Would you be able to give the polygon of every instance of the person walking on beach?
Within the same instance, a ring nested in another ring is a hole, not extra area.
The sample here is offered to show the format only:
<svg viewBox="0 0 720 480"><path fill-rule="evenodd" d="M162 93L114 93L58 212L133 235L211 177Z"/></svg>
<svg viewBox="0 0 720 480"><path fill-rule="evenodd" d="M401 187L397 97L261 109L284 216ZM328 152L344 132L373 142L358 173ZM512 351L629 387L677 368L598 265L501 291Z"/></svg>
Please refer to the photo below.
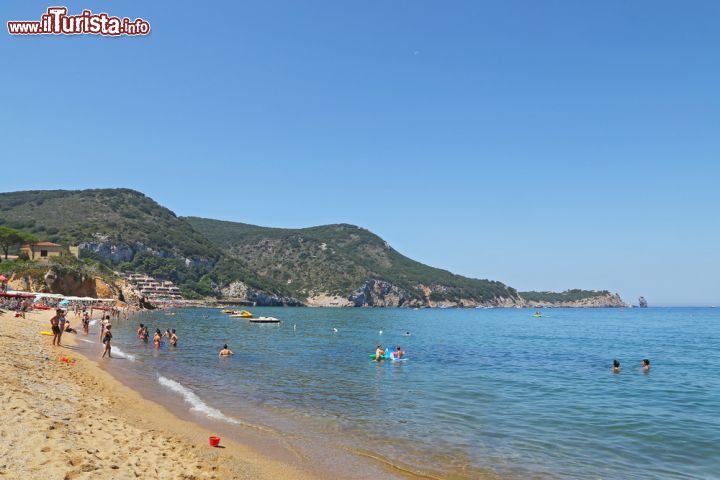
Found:
<svg viewBox="0 0 720 480"><path fill-rule="evenodd" d="M177 346L178 338L175 328L174 330L173 328L170 337L170 343L172 347L176 347Z"/></svg>
<svg viewBox="0 0 720 480"><path fill-rule="evenodd" d="M52 346L59 345L59 338L61 331L59 325L59 320L61 317L61 310L57 308L56 313L50 320L51 328L53 335Z"/></svg>
<svg viewBox="0 0 720 480"><path fill-rule="evenodd" d="M112 336L111 329L111 325L108 325L105 329L102 341L104 345L104 349L101 358L104 358L107 353L108 358L113 358L111 355L111 342Z"/></svg>
<svg viewBox="0 0 720 480"><path fill-rule="evenodd" d="M227 344L226 343L220 351L219 354L220 357L224 357L234 355L234 353L229 349Z"/></svg>

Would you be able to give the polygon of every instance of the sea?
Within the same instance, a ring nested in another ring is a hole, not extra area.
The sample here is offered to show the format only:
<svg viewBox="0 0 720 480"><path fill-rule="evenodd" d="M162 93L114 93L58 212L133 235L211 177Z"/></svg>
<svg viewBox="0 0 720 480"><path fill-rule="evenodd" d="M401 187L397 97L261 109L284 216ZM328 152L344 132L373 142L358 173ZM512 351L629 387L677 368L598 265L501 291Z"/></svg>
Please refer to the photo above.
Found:
<svg viewBox="0 0 720 480"><path fill-rule="evenodd" d="M179 416L198 423L226 437L243 441L284 460L310 466L334 478L406 477L461 479L479 478L642 479L720 479L720 308L542 309L542 318L525 309L465 309L277 308L250 308L254 314L280 318L281 324L254 324L207 307L146 312L113 323L113 359L100 361L101 366L151 400L159 402ZM176 328L180 341L175 349L166 342L157 349L135 337L140 322L154 329ZM375 362L370 357L378 344L393 349L399 346L406 352L406 360ZM97 331L81 343L92 358L97 358ZM217 353L226 343L235 355L221 359ZM621 361L621 372L611 371L613 359ZM650 371L642 371L641 360L650 359Z"/></svg>

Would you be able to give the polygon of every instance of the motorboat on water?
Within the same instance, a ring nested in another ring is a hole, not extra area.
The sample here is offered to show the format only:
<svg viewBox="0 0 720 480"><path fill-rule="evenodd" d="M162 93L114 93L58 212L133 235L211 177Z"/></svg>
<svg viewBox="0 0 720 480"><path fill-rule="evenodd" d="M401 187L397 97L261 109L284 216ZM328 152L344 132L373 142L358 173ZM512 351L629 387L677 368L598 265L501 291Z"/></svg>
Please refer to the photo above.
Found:
<svg viewBox="0 0 720 480"><path fill-rule="evenodd" d="M258 317L256 318L251 318L250 317L249 322L254 323L281 323L281 320L274 317Z"/></svg>

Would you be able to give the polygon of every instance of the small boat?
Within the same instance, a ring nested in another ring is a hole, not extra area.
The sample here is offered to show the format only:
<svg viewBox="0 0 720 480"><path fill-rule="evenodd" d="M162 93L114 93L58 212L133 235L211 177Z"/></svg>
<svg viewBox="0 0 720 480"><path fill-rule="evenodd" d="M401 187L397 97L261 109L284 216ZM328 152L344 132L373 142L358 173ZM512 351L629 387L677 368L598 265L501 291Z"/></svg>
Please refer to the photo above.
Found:
<svg viewBox="0 0 720 480"><path fill-rule="evenodd" d="M254 323L281 323L281 320L274 317L258 317L256 318L251 318L250 317L249 322Z"/></svg>
<svg viewBox="0 0 720 480"><path fill-rule="evenodd" d="M223 312L221 313L231 314L235 312L232 310L225 309L221 311Z"/></svg>
<svg viewBox="0 0 720 480"><path fill-rule="evenodd" d="M241 311L233 311L231 315L230 316L234 318L251 318L254 316L251 312L243 310L239 310Z"/></svg>

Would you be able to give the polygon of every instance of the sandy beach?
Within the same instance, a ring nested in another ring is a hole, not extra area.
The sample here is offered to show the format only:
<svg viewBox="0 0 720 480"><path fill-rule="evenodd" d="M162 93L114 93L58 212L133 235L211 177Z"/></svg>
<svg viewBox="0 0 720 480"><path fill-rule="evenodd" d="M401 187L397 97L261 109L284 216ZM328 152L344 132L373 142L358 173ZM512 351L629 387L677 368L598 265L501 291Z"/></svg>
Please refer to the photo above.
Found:
<svg viewBox="0 0 720 480"><path fill-rule="evenodd" d="M122 385L95 364L74 351L74 334L63 335L63 347L51 347L51 337L38 334L49 329L49 319L53 312L35 312L27 314L27 319L15 318L13 312L0 311L0 380L3 386L0 396L0 477L11 479L43 478L48 479L104 478L121 479L147 478L178 479L233 478L237 479L318 478L281 462L261 455L249 446L223 440L221 449L208 446L208 438L212 433L176 417L159 405L144 399L136 392ZM60 362L59 357L69 357L73 363Z"/></svg>

